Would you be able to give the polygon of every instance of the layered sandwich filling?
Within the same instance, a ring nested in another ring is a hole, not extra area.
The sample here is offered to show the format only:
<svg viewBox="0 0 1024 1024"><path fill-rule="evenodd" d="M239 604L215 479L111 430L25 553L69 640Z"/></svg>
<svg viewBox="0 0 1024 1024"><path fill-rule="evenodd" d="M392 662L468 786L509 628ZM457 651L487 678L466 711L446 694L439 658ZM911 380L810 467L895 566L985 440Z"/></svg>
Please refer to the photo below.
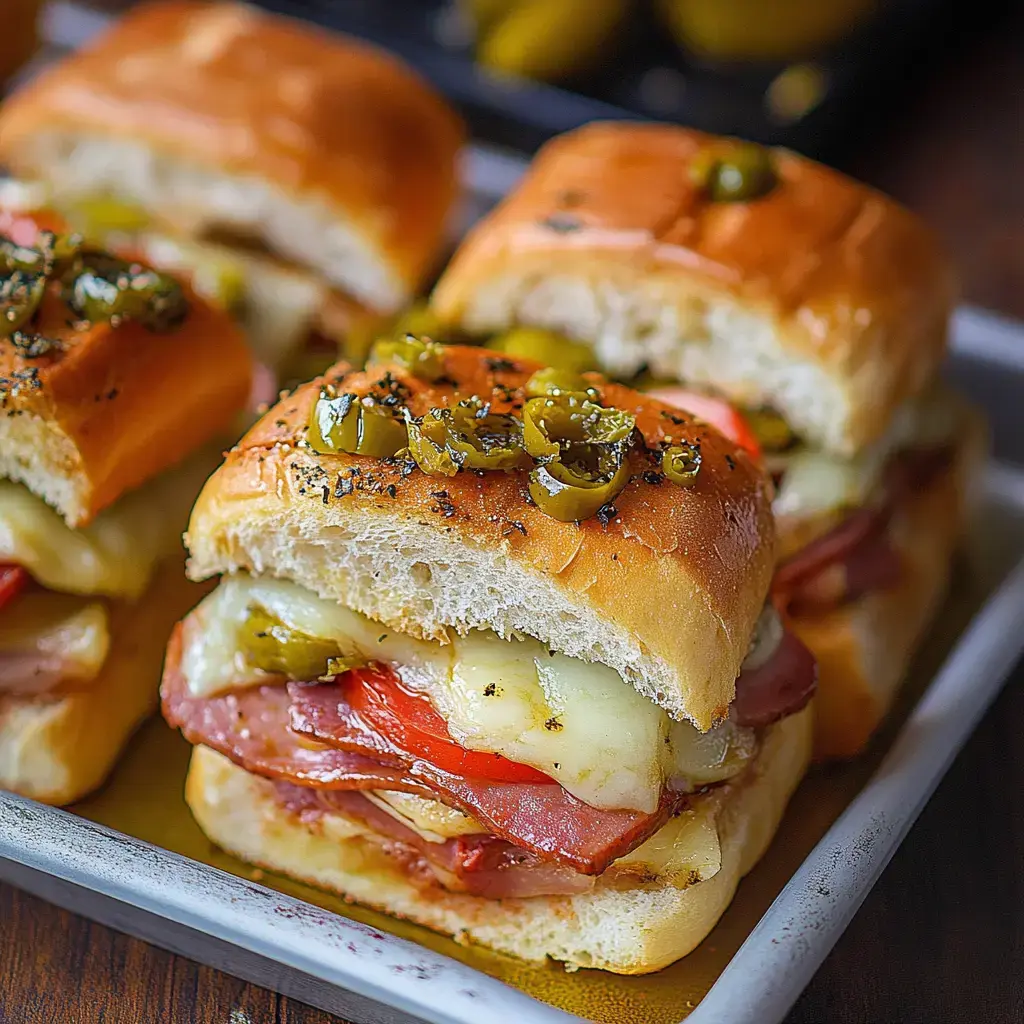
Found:
<svg viewBox="0 0 1024 1024"><path fill-rule="evenodd" d="M196 457L122 498L84 527L72 529L55 510L20 483L0 479L0 695L35 697L88 688L101 673L111 645L112 622L118 606L141 600L161 562L181 552L181 534L192 501L209 469L209 456Z"/></svg>
<svg viewBox="0 0 1024 1024"><path fill-rule="evenodd" d="M783 611L799 616L826 614L869 594L893 587L902 580L903 567L899 551L893 541L891 526L899 510L953 467L959 416L956 404L943 388L937 387L901 409L881 441L854 457L844 458L804 444L778 415L764 412L740 413L723 401L679 388L657 388L654 395L703 417L763 459L777 486L773 506L780 537L779 562L773 586L774 603Z"/></svg>
<svg viewBox="0 0 1024 1024"><path fill-rule="evenodd" d="M248 770L275 780L282 807L312 823L345 818L365 839L389 851L416 879L483 896L532 895L584 891L604 872L687 884L712 875L719 867L715 818L721 787L738 784L758 754L761 728L806 704L814 688L814 661L769 609L762 617L739 679L731 716L706 733L669 717L608 667L565 656L526 636L506 640L483 629L439 643L401 634L290 582L238 574L227 578L185 620L171 646L163 689L165 715L190 741L217 749Z"/></svg>

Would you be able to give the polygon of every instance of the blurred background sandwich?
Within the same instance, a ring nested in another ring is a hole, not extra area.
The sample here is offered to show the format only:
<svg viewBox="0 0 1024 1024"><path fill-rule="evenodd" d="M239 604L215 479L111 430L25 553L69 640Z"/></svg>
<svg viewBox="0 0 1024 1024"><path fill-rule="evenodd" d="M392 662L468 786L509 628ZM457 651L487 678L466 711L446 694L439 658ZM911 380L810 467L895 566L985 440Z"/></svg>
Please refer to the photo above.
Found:
<svg viewBox="0 0 1024 1024"><path fill-rule="evenodd" d="M285 376L311 376L348 345L363 355L376 330L415 295L440 258L457 191L456 158L464 136L460 120L443 100L399 60L376 48L238 3L160 0L140 5L83 49L41 72L0 109L0 160L22 185L21 203L57 207L74 227L102 245L131 248L159 267L188 269L197 289L238 318L259 360Z"/></svg>
<svg viewBox="0 0 1024 1024"><path fill-rule="evenodd" d="M27 216L0 207L0 304L0 606L0 787L51 803L69 803L102 783L134 727L155 708L163 645L173 621L197 598L197 589L183 581L181 535L192 503L251 391L251 368L245 342L225 313L197 296L185 282L95 248L67 232L56 214Z"/></svg>

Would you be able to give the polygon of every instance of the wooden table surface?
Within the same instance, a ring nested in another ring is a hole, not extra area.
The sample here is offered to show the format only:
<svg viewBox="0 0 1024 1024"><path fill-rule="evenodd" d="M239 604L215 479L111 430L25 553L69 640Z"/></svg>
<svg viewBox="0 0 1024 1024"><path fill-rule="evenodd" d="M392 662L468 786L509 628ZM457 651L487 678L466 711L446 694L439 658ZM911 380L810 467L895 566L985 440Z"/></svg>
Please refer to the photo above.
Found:
<svg viewBox="0 0 1024 1024"><path fill-rule="evenodd" d="M788 1024L883 1022L1024 1022L1024 666L1019 669L958 760L863 907L793 1011ZM856 171L927 216L943 234L960 263L967 299L1024 318L1024 17L1017 17L1002 31L978 42L902 114L855 164ZM106 929L0 885L0 1022L7 1024L135 1024L326 1024L336 1018Z"/></svg>

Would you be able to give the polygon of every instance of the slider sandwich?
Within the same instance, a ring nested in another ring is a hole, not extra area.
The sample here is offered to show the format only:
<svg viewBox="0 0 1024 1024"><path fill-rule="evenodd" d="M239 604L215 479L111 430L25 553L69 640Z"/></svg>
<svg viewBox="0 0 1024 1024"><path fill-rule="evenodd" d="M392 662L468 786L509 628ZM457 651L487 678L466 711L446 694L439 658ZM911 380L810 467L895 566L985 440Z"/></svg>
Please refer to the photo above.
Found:
<svg viewBox="0 0 1024 1024"><path fill-rule="evenodd" d="M714 423L766 465L778 488L773 502L780 539L773 600L820 662L816 749L822 757L859 752L885 713L924 630L940 603L963 518L967 469L978 461L983 436L974 415L936 381L955 295L952 268L925 224L894 202L853 180L794 154L668 126L605 123L590 126L552 141L539 154L522 183L465 241L431 297L438 318L478 337L514 329L548 360L600 367Z"/></svg>
<svg viewBox="0 0 1024 1024"><path fill-rule="evenodd" d="M340 364L271 408L211 477L193 510L187 537L193 579L221 575L219 586L180 623L169 644L162 690L164 716L195 745L185 793L197 821L213 842L244 859L449 934L526 958L632 973L655 971L691 951L707 935L770 840L810 757L814 661L766 602L774 555L769 479L738 446L691 416L595 374L578 377L472 347L446 347L410 338L378 344L364 372Z"/></svg>
<svg viewBox="0 0 1024 1024"><path fill-rule="evenodd" d="M198 290L230 308L242 324L259 359L274 368L289 367L308 351L328 351L319 368L336 359L337 346L353 345L409 302L436 265L457 190L456 159L463 135L461 123L445 102L401 62L374 47L239 4L171 0L140 5L89 46L46 70L5 103L0 114L0 160L19 180L23 202L54 205L85 235L109 247L127 246L160 268L190 270Z"/></svg>
<svg viewBox="0 0 1024 1024"><path fill-rule="evenodd" d="M84 795L102 782L132 730L157 704L163 648L174 621L197 599L196 588L184 581L181 536L192 502L216 460L211 441L223 435L249 394L251 371L245 343L224 312L208 306L174 278L84 244L53 216L29 218L0 208L0 788L61 805Z"/></svg>

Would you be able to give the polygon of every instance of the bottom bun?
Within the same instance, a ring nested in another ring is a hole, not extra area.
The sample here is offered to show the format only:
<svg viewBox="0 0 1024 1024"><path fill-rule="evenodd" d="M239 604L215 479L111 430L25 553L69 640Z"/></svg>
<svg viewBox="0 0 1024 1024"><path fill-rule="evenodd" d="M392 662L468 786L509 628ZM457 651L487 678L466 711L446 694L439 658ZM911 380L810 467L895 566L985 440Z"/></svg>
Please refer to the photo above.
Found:
<svg viewBox="0 0 1024 1024"><path fill-rule="evenodd" d="M176 621L201 598L205 588L185 580L181 559L169 560L158 572L146 594L136 603L111 603L111 648L99 676L86 689L50 699L44 695L32 698L0 696L0 787L46 803L64 805L82 798L103 783L132 732L157 707L159 683L167 637Z"/></svg>
<svg viewBox="0 0 1024 1024"><path fill-rule="evenodd" d="M971 418L962 434L953 466L897 509L890 528L892 541L904 564L901 582L891 589L868 595L847 606L821 616L791 619L790 626L815 655L819 665L819 684L816 698L815 759L850 757L860 752L888 711L916 649L946 594L954 552L963 532L976 469L983 464L986 439L983 425Z"/></svg>
<svg viewBox="0 0 1024 1024"><path fill-rule="evenodd" d="M213 842L242 859L468 942L472 941L529 960L555 959L573 965L633 975L658 970L692 951L712 929L732 899L740 879L760 859L774 835L791 794L805 772L810 756L812 715L809 708L769 728L756 760L738 781L719 788L718 826L722 856L722 868L711 878L681 889L665 884L613 886L600 880L592 891L574 895L492 900L414 884L395 862L364 836L366 827L335 813L308 823L281 808L271 783L246 771L207 747L195 747L186 785L186 799L198 823Z"/></svg>

